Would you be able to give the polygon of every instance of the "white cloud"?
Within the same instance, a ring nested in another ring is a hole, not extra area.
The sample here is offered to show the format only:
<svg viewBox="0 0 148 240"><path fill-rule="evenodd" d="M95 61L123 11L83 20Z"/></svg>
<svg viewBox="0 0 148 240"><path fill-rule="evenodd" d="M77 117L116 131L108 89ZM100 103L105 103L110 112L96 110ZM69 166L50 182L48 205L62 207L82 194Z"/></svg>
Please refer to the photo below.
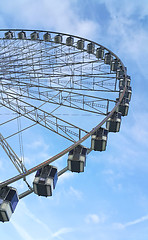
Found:
<svg viewBox="0 0 148 240"><path fill-rule="evenodd" d="M26 216L32 219L32 220L40 225L40 228L42 225L42 229L43 228L50 234L52 234L52 232L49 227L48 225L47 225L43 222L36 216L31 212L27 206L24 201L21 201L22 208L25 214L26 215L28 215Z"/></svg>
<svg viewBox="0 0 148 240"><path fill-rule="evenodd" d="M68 171L66 172L59 177L58 183L64 183L65 181L66 179L66 181L74 176L74 174L72 172Z"/></svg>
<svg viewBox="0 0 148 240"><path fill-rule="evenodd" d="M66 198L65 199L65 200L72 201L73 204L77 204L75 202L84 200L83 199L83 193L80 191L71 186L71 187L65 189L64 184L63 187L59 188L58 191L55 191L54 195L53 195L51 200L54 201L54 204L58 204L58 205L61 203L62 199Z"/></svg>
<svg viewBox="0 0 148 240"><path fill-rule="evenodd" d="M13 226L16 230L18 234L19 234L22 239L27 240L34 240L34 238L32 238L26 229L19 224L15 222L17 221L15 221L11 220L11 222Z"/></svg>
<svg viewBox="0 0 148 240"><path fill-rule="evenodd" d="M95 223L99 223L100 221L99 216L95 214L91 214L87 216L85 220L87 223L92 223L90 222Z"/></svg>
<svg viewBox="0 0 148 240"><path fill-rule="evenodd" d="M19 25L31 28L38 28L50 30L54 30L68 33L81 35L85 37L91 37L94 33L98 32L98 24L91 20L85 19L81 19L78 13L76 12L75 3L74 1L66 0L62 1L58 0L54 1L50 0L44 0L40 1L32 0L24 0L18 3L18 0L14 0L12 4L9 0L9 4L7 4L8 0L6 1L4 5L2 1L0 4L1 10L3 14L9 14L8 18L11 18L13 16L11 24L17 25L15 27L19 24Z"/></svg>
<svg viewBox="0 0 148 240"><path fill-rule="evenodd" d="M124 225L120 223L113 223L113 229L118 229L119 230L124 229Z"/></svg>
<svg viewBox="0 0 148 240"><path fill-rule="evenodd" d="M99 224L97 223L101 224L99 223L104 223L106 219L105 215L101 215L99 216L96 214L90 214L86 216L85 221L85 222L89 224L90 223Z"/></svg>
<svg viewBox="0 0 148 240"><path fill-rule="evenodd" d="M46 240L52 237L53 233L48 224L47 224L43 221L41 221L37 213L35 216L30 210L26 204L25 201L21 200L18 205L15 214L15 216L12 216L12 218L10 222L16 230L21 237L26 240L38 239L42 239L44 238ZM44 237L45 236L47 237Z"/></svg>
<svg viewBox="0 0 148 240"><path fill-rule="evenodd" d="M137 1L133 0L127 1L129 0L124 0L121 2L114 0L100 0L100 2L105 3L106 6L108 10L111 15L112 16L116 16L120 15L122 16L129 17L136 13L141 18L146 17L144 16L148 15L148 4L147 0Z"/></svg>
<svg viewBox="0 0 148 240"><path fill-rule="evenodd" d="M69 193L72 197L73 196L79 200L83 199L82 198L82 192L79 192L81 191L74 189L76 188L70 187Z"/></svg>
<svg viewBox="0 0 148 240"><path fill-rule="evenodd" d="M115 191L121 191L122 189L121 179L123 178L123 173L119 172L121 171L116 172L110 169L108 169L102 172L103 174L104 176L105 174L105 178L104 178L106 183Z"/></svg>
<svg viewBox="0 0 148 240"><path fill-rule="evenodd" d="M146 216L142 216L141 218L133 220L133 221L125 223L126 224L119 223L115 223L113 224L114 228L121 229L123 229L127 227L141 223L145 221L148 221L148 215L144 215Z"/></svg>
<svg viewBox="0 0 148 240"><path fill-rule="evenodd" d="M148 117L148 113L147 112L143 112L141 115L141 112L137 112L132 116L134 116L134 120L132 125L130 129L130 130L125 129L125 132L129 134L132 138L135 141L133 142L137 142L139 145L146 146L147 148L148 144L147 142L148 136L148 120L147 122Z"/></svg>
<svg viewBox="0 0 148 240"><path fill-rule="evenodd" d="M69 233L75 231L71 228L62 228L60 229L54 233L52 235L53 238L57 237L55 238L59 237L57 238L62 239L64 238L61 238L61 235Z"/></svg>
<svg viewBox="0 0 148 240"><path fill-rule="evenodd" d="M39 137L38 139L26 145L28 146L26 147L36 150L39 148L42 148L44 150L42 151L47 151L49 147L49 145L47 145L43 139L44 138Z"/></svg>
<svg viewBox="0 0 148 240"><path fill-rule="evenodd" d="M147 0L138 1L132 0L131 1L125 0L121 2L114 0L101 0L100 2L104 3L109 13L110 17L106 31L107 39L109 38L111 41L106 43L119 54L118 55L123 56L125 60L129 59L129 58L136 62L144 76L147 72L147 65L148 54L148 50L147 46L148 38L147 25L146 27L140 22L143 18L148 16L148 4Z"/></svg>
<svg viewBox="0 0 148 240"><path fill-rule="evenodd" d="M148 215L147 215L145 216L144 216L140 218L133 221L129 222L123 225L126 227L140 223L148 220Z"/></svg>
<svg viewBox="0 0 148 240"><path fill-rule="evenodd" d="M13 183L13 187L15 187L17 189L18 193L22 192L26 190L26 185L24 181L22 180L18 181Z"/></svg>
<svg viewBox="0 0 148 240"><path fill-rule="evenodd" d="M43 135L41 136L35 136L34 134L33 138L30 137L29 141L25 141L24 145L27 150L26 154L24 158L24 163L27 169L28 168L29 168L33 166L33 165L37 165L39 163L48 159L52 156L51 148L52 144L50 141L49 144L46 143Z"/></svg>
<svg viewBox="0 0 148 240"><path fill-rule="evenodd" d="M31 159L32 161L31 157L28 157L24 156L24 164L27 165L25 164L30 165L31 163Z"/></svg>

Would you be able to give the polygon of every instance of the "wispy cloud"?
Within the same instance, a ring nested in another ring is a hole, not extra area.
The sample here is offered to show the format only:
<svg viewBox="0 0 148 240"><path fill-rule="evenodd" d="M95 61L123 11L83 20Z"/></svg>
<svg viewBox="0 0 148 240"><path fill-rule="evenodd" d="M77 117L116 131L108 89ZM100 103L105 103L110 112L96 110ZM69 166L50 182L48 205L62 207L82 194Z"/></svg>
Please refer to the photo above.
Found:
<svg viewBox="0 0 148 240"><path fill-rule="evenodd" d="M88 214L85 218L85 222L89 224L90 223L98 224L103 223L105 222L106 218L106 216L104 215L100 215L100 216L96 214Z"/></svg>
<svg viewBox="0 0 148 240"><path fill-rule="evenodd" d="M74 229L70 228L62 228L60 229L54 233L52 235L53 238L57 238L58 236L59 239L63 239L61 236L61 235L69 233L74 231Z"/></svg>
<svg viewBox="0 0 148 240"><path fill-rule="evenodd" d="M25 228L20 225L21 224L16 223L16 221L11 220L11 223L19 235L20 235L21 239L28 240L33 240L35 239L31 237L31 236Z"/></svg>
<svg viewBox="0 0 148 240"><path fill-rule="evenodd" d="M110 169L108 169L104 171L103 170L102 174L105 175L105 180L108 185L115 191L121 191L122 189L122 184L121 184L123 176L124 175L123 172L119 171L116 171L116 172Z"/></svg>
<svg viewBox="0 0 148 240"><path fill-rule="evenodd" d="M34 141L26 145L28 146L26 147L36 150L39 148L41 148L45 151L47 151L49 147L49 145L45 143L44 139L40 137L37 137L39 138Z"/></svg>
<svg viewBox="0 0 148 240"><path fill-rule="evenodd" d="M43 137L43 136L38 135L35 133L33 133L33 139L31 135L30 139L24 144L27 150L26 157L25 155L24 161L26 165L26 167L31 167L31 166L36 164L42 161L44 161L50 158L52 153L50 149L51 147L49 142L48 145Z"/></svg>
<svg viewBox="0 0 148 240"><path fill-rule="evenodd" d="M85 221L88 223L92 223L91 222L95 223L99 223L100 221L99 216L95 214L90 214L86 217Z"/></svg>
<svg viewBox="0 0 148 240"><path fill-rule="evenodd" d="M119 55L123 57L127 62L127 58L133 61L137 64L140 70L144 74L142 75L146 74L147 68L146 63L148 62L143 59L147 59L148 53L147 43L148 39L147 24L145 21L145 25L143 20L148 14L148 3L146 0L140 1L136 1L132 0L132 1L125 0L121 2L114 0L100 0L101 3L104 3L107 9L110 16L110 19L107 26L106 35L111 41L106 43L109 44L109 47L115 48Z"/></svg>
<svg viewBox="0 0 148 240"><path fill-rule="evenodd" d="M63 183L74 176L74 174L72 172L68 171L66 172L59 177L58 183Z"/></svg>
<svg viewBox="0 0 148 240"><path fill-rule="evenodd" d="M148 215L144 215L146 216L142 216L141 218L133 220L133 221L128 222L124 224L120 223L114 223L113 226L118 229L123 229L127 227L141 223L145 221L148 221Z"/></svg>
<svg viewBox="0 0 148 240"><path fill-rule="evenodd" d="M63 239L62 236L63 235L74 231L74 229L72 228L67 227L63 227L54 232L49 227L49 225L44 222L40 220L38 216L33 214L27 206L25 202L22 200L19 204L20 210L19 215L15 220L11 220L11 223L19 235L20 235L21 239L27 240L31 240L35 239L36 234L38 233L40 233L40 231L34 232L34 229L40 229L41 231L41 236L38 234L38 239L42 239L44 238L45 240L54 238L55 239ZM23 218L24 220L26 215L28 219L27 222L29 222L29 224L31 219L31 226L25 224L22 223L25 221L18 221L20 215L24 217ZM29 228L31 227L31 229ZM32 229L32 231L30 230ZM44 237L45 236L47 237Z"/></svg>
<svg viewBox="0 0 148 240"><path fill-rule="evenodd" d="M47 225L43 222L36 216L32 213L26 205L25 202L22 202L23 210L25 212L25 216L26 215L30 218L35 222L39 224L41 228L42 225L42 228L46 230L49 234L52 234L52 232L49 227L48 225Z"/></svg>
<svg viewBox="0 0 148 240"><path fill-rule="evenodd" d="M129 134L129 136L131 136L134 142L136 142L140 145L144 146L148 146L148 141L147 143L148 135L148 120L147 122L148 117L148 113L147 112L143 112L141 115L141 112L137 112L133 114L133 124L130 129L130 130L125 129L125 132Z"/></svg>
<svg viewBox="0 0 148 240"><path fill-rule="evenodd" d="M60 205L63 201L64 198L66 202L67 200L73 204L75 205L79 201L83 201L83 192L82 192L79 190L71 186L69 188L65 188L64 185L60 187L58 191L55 191L55 195L53 195L51 200L54 201L54 204Z"/></svg>
<svg viewBox="0 0 148 240"><path fill-rule="evenodd" d="M40 220L41 219L37 216L39 215L34 215L27 206L25 202L22 199L18 206L16 214L11 220L10 224L12 223L13 226L18 233L22 238L22 239L29 240L35 239L35 237L38 233L38 239L43 239L40 237L40 233L37 229L42 229L41 233L43 237L44 236L48 236L47 238L44 238L45 240L48 239L49 236L51 237L53 233L52 231L47 224ZM35 230L36 229L36 232Z"/></svg>
<svg viewBox="0 0 148 240"><path fill-rule="evenodd" d="M77 2L73 1L66 0L62 1L58 0L54 1L50 0L42 0L42 2L34 0L30 1L26 0L21 1L21 3L16 0L14 0L12 5L11 3L7 4L8 0L4 3L6 4L0 3L1 13L3 17L4 14L8 14L10 19L12 18L12 24L17 25L28 27L36 28L40 28L50 30L50 29L60 31L77 34L82 36L89 37L93 35L98 32L98 24L92 20L86 19L88 18L82 19L79 15L76 10L77 6ZM40 18L39 16L40 13ZM19 24L18 22L19 19Z"/></svg>
<svg viewBox="0 0 148 240"><path fill-rule="evenodd" d="M75 197L76 199L81 200L82 200L82 192L76 189L71 186L69 192L70 195Z"/></svg>

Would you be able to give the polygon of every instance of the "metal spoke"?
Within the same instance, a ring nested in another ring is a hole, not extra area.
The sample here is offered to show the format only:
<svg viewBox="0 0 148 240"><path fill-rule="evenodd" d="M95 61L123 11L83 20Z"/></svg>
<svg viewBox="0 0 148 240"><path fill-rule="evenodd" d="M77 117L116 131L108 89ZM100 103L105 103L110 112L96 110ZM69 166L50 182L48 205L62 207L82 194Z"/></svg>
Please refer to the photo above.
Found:
<svg viewBox="0 0 148 240"><path fill-rule="evenodd" d="M26 172L27 172L27 170L25 166L22 161L21 161L17 155L8 143L1 133L0 134L0 144L2 148L3 148L5 152L8 156L11 161L20 174L22 174ZM29 188L30 190L31 188L31 187L27 181L25 175L23 179L24 181L27 185Z"/></svg>
<svg viewBox="0 0 148 240"><path fill-rule="evenodd" d="M24 171L28 171L27 170L24 165L22 161L19 158L14 151L7 142L5 138L3 137L1 133L0 134L0 144L10 159L18 171L19 173L23 173Z"/></svg>

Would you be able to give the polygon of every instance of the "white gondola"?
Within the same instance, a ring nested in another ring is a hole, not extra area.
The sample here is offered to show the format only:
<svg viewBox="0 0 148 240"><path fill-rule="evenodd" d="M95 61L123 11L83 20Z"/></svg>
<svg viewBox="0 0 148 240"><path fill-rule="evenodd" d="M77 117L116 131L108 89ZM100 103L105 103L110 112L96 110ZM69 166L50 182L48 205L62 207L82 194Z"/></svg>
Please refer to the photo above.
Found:
<svg viewBox="0 0 148 240"><path fill-rule="evenodd" d="M54 37L54 42L57 43L62 43L62 35L59 34Z"/></svg>
<svg viewBox="0 0 148 240"><path fill-rule="evenodd" d="M10 31L9 31L5 33L5 38L8 39L12 39L13 37L13 33Z"/></svg>
<svg viewBox="0 0 148 240"><path fill-rule="evenodd" d="M95 151L105 151L106 149L107 142L108 130L101 127L101 128L94 133L91 137L91 149Z"/></svg>
<svg viewBox="0 0 148 240"><path fill-rule="evenodd" d="M39 33L35 31L34 32L30 34L31 41L32 40L38 40L39 38Z"/></svg>
<svg viewBox="0 0 148 240"><path fill-rule="evenodd" d="M70 36L66 38L66 45L69 46L73 46L74 42L74 38Z"/></svg>
<svg viewBox="0 0 148 240"><path fill-rule="evenodd" d="M49 42L51 39L51 34L47 32L47 34L46 32L43 36L44 41Z"/></svg>
<svg viewBox="0 0 148 240"><path fill-rule="evenodd" d="M117 59L113 59L111 62L111 71L112 71L116 72L118 68L119 64L119 60Z"/></svg>
<svg viewBox="0 0 148 240"><path fill-rule="evenodd" d="M100 47L96 49L96 58L103 60L104 58L104 49L101 47Z"/></svg>
<svg viewBox="0 0 148 240"><path fill-rule="evenodd" d="M1 188L0 191L0 221L5 222L10 220L11 216L14 212L19 200L18 193L17 195L17 190L14 188L6 186L6 187Z"/></svg>
<svg viewBox="0 0 148 240"><path fill-rule="evenodd" d="M95 47L94 43L88 43L87 46L87 53L92 54L94 54Z"/></svg>
<svg viewBox="0 0 148 240"><path fill-rule="evenodd" d="M104 63L107 64L109 64L110 65L112 60L112 56L111 53L105 53Z"/></svg>
<svg viewBox="0 0 148 240"><path fill-rule="evenodd" d="M49 165L46 165L37 171L33 182L33 187L34 193L40 196L52 196L52 192L54 188L55 190L56 183L58 178L57 173L57 168L53 166Z"/></svg>
<svg viewBox="0 0 148 240"><path fill-rule="evenodd" d="M83 146L78 145L78 146L74 148L74 149L69 152L68 157L68 169L73 172L84 172L84 168L86 164L86 160L87 148L81 147Z"/></svg>
<svg viewBox="0 0 148 240"><path fill-rule="evenodd" d="M124 97L121 102L117 109L118 112L121 112L122 116L127 116L128 115L129 105L129 99ZM119 99L116 99L116 101L119 101Z"/></svg>
<svg viewBox="0 0 148 240"><path fill-rule="evenodd" d="M85 49L84 48L84 40L81 39L77 41L77 48L81 50Z"/></svg>
<svg viewBox="0 0 148 240"><path fill-rule="evenodd" d="M115 111L111 117L110 116L106 123L106 128L107 128L109 132L119 132L121 123L121 114L122 113L118 112Z"/></svg>
<svg viewBox="0 0 148 240"><path fill-rule="evenodd" d="M127 97L129 101L131 101L132 91L132 87L131 86L127 86L124 96L126 99ZM123 85L121 88L120 86L119 97L120 97L123 92L124 88Z"/></svg>
<svg viewBox="0 0 148 240"><path fill-rule="evenodd" d="M22 31L18 33L18 38L22 40L26 39L26 33L23 31Z"/></svg>

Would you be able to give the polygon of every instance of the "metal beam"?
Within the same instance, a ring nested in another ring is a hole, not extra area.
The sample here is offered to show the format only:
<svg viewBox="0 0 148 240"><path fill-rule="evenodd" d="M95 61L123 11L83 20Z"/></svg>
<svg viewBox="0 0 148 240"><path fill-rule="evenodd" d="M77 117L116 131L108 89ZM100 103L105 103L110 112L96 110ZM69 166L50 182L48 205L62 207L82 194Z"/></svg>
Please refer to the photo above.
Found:
<svg viewBox="0 0 148 240"><path fill-rule="evenodd" d="M21 173L26 172L27 170L24 165L22 161L19 158L12 148L10 146L6 140L2 135L0 132L0 144L10 159L20 174Z"/></svg>
<svg viewBox="0 0 148 240"><path fill-rule="evenodd" d="M20 174L22 174L27 171L27 170L24 164L23 163L11 147L1 133L0 134L0 144L6 153L13 164ZM25 175L23 179L24 181L30 190L31 189L32 189L28 182L27 181Z"/></svg>

